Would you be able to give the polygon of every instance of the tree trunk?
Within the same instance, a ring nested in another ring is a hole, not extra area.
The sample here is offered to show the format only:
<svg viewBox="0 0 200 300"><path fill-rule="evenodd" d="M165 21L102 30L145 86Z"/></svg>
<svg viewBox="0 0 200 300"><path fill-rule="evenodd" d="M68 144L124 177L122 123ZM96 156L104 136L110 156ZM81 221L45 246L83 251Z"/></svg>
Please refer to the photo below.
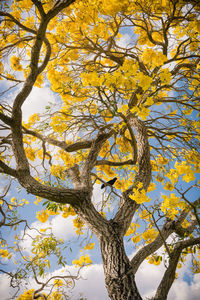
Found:
<svg viewBox="0 0 200 300"><path fill-rule="evenodd" d="M110 234L107 230L107 233L99 238L102 256L104 269L106 287L109 295L110 299L115 300L140 300L142 299L137 289L133 272L130 262L126 254L124 249L123 238L119 234L112 231Z"/></svg>

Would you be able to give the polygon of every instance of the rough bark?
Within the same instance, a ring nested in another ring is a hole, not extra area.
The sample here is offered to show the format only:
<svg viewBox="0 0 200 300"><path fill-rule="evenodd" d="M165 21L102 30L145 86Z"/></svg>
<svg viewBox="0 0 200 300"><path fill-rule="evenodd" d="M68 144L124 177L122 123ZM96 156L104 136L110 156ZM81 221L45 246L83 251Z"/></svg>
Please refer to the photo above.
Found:
<svg viewBox="0 0 200 300"><path fill-rule="evenodd" d="M119 232L114 223L107 225L106 231L99 239L100 244L103 263L105 278L105 282L106 286L110 299L115 300L142 300L135 283L135 279L131 264L126 254L124 249L123 240L119 233Z"/></svg>

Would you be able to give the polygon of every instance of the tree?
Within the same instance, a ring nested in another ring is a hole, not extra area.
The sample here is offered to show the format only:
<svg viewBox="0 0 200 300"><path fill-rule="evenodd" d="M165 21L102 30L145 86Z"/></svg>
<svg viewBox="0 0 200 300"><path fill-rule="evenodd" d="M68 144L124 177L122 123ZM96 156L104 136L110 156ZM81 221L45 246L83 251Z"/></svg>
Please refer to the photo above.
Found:
<svg viewBox="0 0 200 300"><path fill-rule="evenodd" d="M23 1L13 1L9 7L5 2L1 2L1 65L1 79L10 83L2 93L0 117L2 134L1 143L0 172L13 182L18 182L28 193L43 199L45 209L38 214L38 218L44 223L52 213L61 213L65 216L76 215L74 224L79 235L85 224L99 240L107 289L110 299L142 299L135 283L135 275L142 262L146 259L157 265L164 259L166 269L153 299L166 299L176 275L176 269L188 254L198 253L200 240L198 208L200 200L195 193L199 187L199 181L194 179L199 170L199 131L199 71L200 67L199 42L200 29L198 1L171 0L133 1L76 0L51 1L27 0ZM44 115L33 114L27 122L23 122L22 107L35 86L41 87L46 83L57 96L58 107L49 105ZM45 257L52 251L60 258L61 254L57 249L59 242L53 236L47 237L42 235L36 240L33 252L38 258L29 262L35 277L43 274L46 266ZM23 220L16 219L9 209L20 207L15 198L9 202L2 197L0 212L2 216L1 226L18 226ZM114 186L107 186L100 206L95 205L92 200L93 187L95 183L103 184L117 176ZM124 236L128 236L138 250L131 260L127 257L124 246ZM80 267L92 263L88 256L82 257L76 264ZM12 88L16 93L16 97L6 102L5 98ZM193 257L193 270L199 273L199 263ZM8 257L8 250L1 250L1 256ZM111 215L108 210L111 201L114 208ZM162 196L151 192L156 189ZM163 256L157 252L163 248Z"/></svg>

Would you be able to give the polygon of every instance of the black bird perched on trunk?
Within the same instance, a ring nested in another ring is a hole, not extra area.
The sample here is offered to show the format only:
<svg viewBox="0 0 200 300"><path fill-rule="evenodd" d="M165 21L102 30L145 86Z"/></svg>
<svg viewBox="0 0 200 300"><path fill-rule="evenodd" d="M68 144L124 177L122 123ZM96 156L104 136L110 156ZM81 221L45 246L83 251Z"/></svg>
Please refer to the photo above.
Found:
<svg viewBox="0 0 200 300"><path fill-rule="evenodd" d="M102 184L101 189L102 189L107 185L113 185L117 179L117 177L116 177L112 179L107 182L106 184Z"/></svg>

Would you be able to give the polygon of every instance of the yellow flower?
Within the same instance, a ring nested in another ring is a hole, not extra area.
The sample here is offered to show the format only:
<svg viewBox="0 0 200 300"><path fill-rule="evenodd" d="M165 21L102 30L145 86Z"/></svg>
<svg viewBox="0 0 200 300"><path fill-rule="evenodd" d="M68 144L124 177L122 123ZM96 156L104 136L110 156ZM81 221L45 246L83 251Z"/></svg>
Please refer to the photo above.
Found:
<svg viewBox="0 0 200 300"><path fill-rule="evenodd" d="M62 286L63 285L63 281L60 279L55 279L54 281L54 285L58 287Z"/></svg>
<svg viewBox="0 0 200 300"><path fill-rule="evenodd" d="M34 150L30 148L26 148L25 151L27 158L31 160L32 161L36 160L35 159L35 154Z"/></svg>
<svg viewBox="0 0 200 300"><path fill-rule="evenodd" d="M136 77L136 78L139 82L138 81L139 87L140 85L145 92L149 87L150 87L152 82L152 78L146 75L145 75L141 72L139 72Z"/></svg>
<svg viewBox="0 0 200 300"><path fill-rule="evenodd" d="M141 235L134 235L136 236L132 237L132 241L135 243L137 243L141 241Z"/></svg>
<svg viewBox="0 0 200 300"><path fill-rule="evenodd" d="M172 184L169 182L167 182L164 187L164 189L168 190L173 191L174 187L173 184Z"/></svg>
<svg viewBox="0 0 200 300"><path fill-rule="evenodd" d="M136 203L141 204L145 202L150 202L151 200L147 195L146 197L146 193L144 189L140 190L139 190L135 188L133 190L133 194L129 195L130 198L136 202Z"/></svg>
<svg viewBox="0 0 200 300"><path fill-rule="evenodd" d="M40 120L40 118L36 112L35 114L31 115L28 120L28 123L34 124L35 122Z"/></svg>
<svg viewBox="0 0 200 300"><path fill-rule="evenodd" d="M172 219L174 219L176 214L179 212L177 208L181 208L180 204L180 199L177 197L176 197L174 193L170 193L172 194L170 196L162 195L162 196L164 200L161 205L161 211L166 214Z"/></svg>
<svg viewBox="0 0 200 300"><path fill-rule="evenodd" d="M89 244L85 244L87 245L83 248L86 250L90 250L94 248L95 243L91 243Z"/></svg>
<svg viewBox="0 0 200 300"><path fill-rule="evenodd" d="M175 164L175 168L176 168L178 174L181 175L185 175L182 177L184 181L189 182L195 180L195 178L194 171L192 170L190 165L188 165L186 161L182 161L181 163L176 162Z"/></svg>
<svg viewBox="0 0 200 300"><path fill-rule="evenodd" d="M18 300L32 300L33 298L34 289L30 289L32 290L25 290L24 294L20 295L17 299Z"/></svg>
<svg viewBox="0 0 200 300"><path fill-rule="evenodd" d="M48 220L49 214L48 215L47 211L41 210L43 211L37 212L36 216L40 222L41 221L43 223L44 223Z"/></svg>
<svg viewBox="0 0 200 300"><path fill-rule="evenodd" d="M152 182L152 184L151 182L148 188L147 192L150 192L156 189L156 184Z"/></svg>
<svg viewBox="0 0 200 300"><path fill-rule="evenodd" d="M167 69L161 70L161 71L159 75L160 78L162 83L165 84L170 84L171 80L171 74L169 70L170 69L165 68Z"/></svg>
<svg viewBox="0 0 200 300"><path fill-rule="evenodd" d="M138 226L139 227L141 226L139 224L131 223L131 224L126 233L125 236L128 236L134 233L135 233L136 230Z"/></svg>
<svg viewBox="0 0 200 300"><path fill-rule="evenodd" d="M159 66L163 64L166 59L167 59L165 55L164 56L161 52L157 52L150 48L145 48L147 49L144 49L142 57L144 63L147 64L148 64L153 68L157 66Z"/></svg>
<svg viewBox="0 0 200 300"><path fill-rule="evenodd" d="M20 63L21 58L20 57L12 56L10 60L11 62L11 66L13 69L13 70L17 71L21 71L22 69L22 65Z"/></svg>
<svg viewBox="0 0 200 300"><path fill-rule="evenodd" d="M70 206L66 207L63 208L63 212L62 216L65 218L66 218L71 215L72 216L76 215L76 214L72 207Z"/></svg>
<svg viewBox="0 0 200 300"><path fill-rule="evenodd" d="M12 202L10 203L14 203L16 200L15 196L14 198L13 196L10 201Z"/></svg>
<svg viewBox="0 0 200 300"><path fill-rule="evenodd" d="M81 267L87 265L91 265L92 263L92 262L88 255L86 254L85 256L81 256L79 260L76 260L76 259L72 261L72 264L76 264L74 265L79 266Z"/></svg>
<svg viewBox="0 0 200 300"><path fill-rule="evenodd" d="M89 108L89 112L94 115L98 112L98 109L96 104L95 103L91 103L93 104L90 104Z"/></svg>
<svg viewBox="0 0 200 300"><path fill-rule="evenodd" d="M146 231L142 234L143 239L149 242L153 240L157 237L158 233L159 232L156 232L155 228L152 228Z"/></svg>
<svg viewBox="0 0 200 300"><path fill-rule="evenodd" d="M6 256L9 260L11 258L12 254L8 252L8 250L7 249L3 250L5 249L0 249L0 253L1 257L6 258Z"/></svg>
<svg viewBox="0 0 200 300"><path fill-rule="evenodd" d="M82 230L84 225L84 223L81 219L77 217L77 218L73 220L74 227L77 228L76 233L79 234L83 234Z"/></svg>

